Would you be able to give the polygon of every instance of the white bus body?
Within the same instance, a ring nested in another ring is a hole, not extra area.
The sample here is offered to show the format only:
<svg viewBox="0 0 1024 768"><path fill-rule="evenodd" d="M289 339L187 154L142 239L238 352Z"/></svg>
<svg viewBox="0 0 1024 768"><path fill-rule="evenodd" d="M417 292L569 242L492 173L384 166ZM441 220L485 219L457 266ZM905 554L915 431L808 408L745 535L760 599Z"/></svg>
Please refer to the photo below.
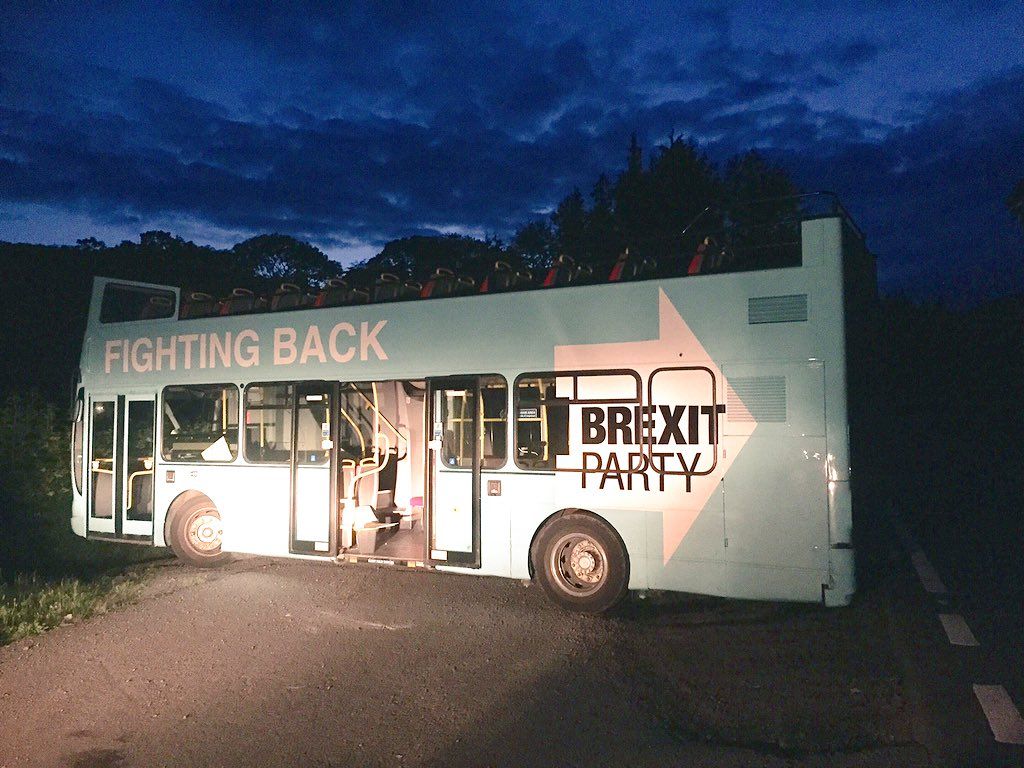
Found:
<svg viewBox="0 0 1024 768"><path fill-rule="evenodd" d="M216 561L224 553L384 562L525 579L538 573L554 598L580 610L604 610L628 589L662 589L744 598L848 603L854 591L843 264L853 246L867 253L842 214L801 221L799 267L411 301L180 319L178 289L96 278L82 357L74 440L72 528L81 536L169 545L197 562ZM167 318L116 321L118 301L154 295L173 302Z"/></svg>

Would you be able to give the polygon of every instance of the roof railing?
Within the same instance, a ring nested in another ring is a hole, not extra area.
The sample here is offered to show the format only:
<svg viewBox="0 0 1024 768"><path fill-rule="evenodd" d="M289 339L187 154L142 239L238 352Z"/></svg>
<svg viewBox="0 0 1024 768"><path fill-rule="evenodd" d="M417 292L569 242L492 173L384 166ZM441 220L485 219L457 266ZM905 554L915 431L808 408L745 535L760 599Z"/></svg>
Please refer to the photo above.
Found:
<svg viewBox="0 0 1024 768"><path fill-rule="evenodd" d="M779 204L794 200L797 205L796 218L802 220L832 216L840 216L863 241L864 235L840 201L836 193L827 190L786 196L760 198L743 202L729 207L718 205L708 205L680 232L680 238L685 237L704 219L714 215L725 214L738 209L749 208L770 203Z"/></svg>

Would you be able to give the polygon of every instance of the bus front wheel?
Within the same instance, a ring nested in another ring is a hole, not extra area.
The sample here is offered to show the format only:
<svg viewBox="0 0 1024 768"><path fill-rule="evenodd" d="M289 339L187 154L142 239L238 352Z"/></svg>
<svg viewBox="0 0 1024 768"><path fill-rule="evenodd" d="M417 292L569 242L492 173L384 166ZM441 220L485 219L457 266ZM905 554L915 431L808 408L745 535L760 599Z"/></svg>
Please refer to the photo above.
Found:
<svg viewBox="0 0 1024 768"><path fill-rule="evenodd" d="M181 559L191 564L203 567L213 566L221 563L228 559L228 555L221 550L221 545L223 529L219 512L210 500L200 496L177 507L168 516L166 537L174 553Z"/></svg>
<svg viewBox="0 0 1024 768"><path fill-rule="evenodd" d="M546 593L554 602L569 610L587 613L599 613L609 610L619 603L626 594L629 577L628 557L620 539L607 523L592 515L573 513L556 518L546 525L537 536L531 555L535 575Z"/></svg>

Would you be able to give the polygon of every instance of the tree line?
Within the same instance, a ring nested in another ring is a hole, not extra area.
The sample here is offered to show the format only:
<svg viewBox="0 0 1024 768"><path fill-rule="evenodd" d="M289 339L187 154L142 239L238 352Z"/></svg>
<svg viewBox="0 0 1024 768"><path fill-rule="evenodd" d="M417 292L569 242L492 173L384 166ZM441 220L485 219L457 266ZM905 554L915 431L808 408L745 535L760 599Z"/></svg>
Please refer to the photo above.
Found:
<svg viewBox="0 0 1024 768"><path fill-rule="evenodd" d="M560 256L597 268L607 267L627 249L636 257L686 264L703 236L713 232L721 238L727 227L736 246L751 245L743 238L764 237L765 230L776 223L793 219L798 210L799 189L788 173L755 150L732 157L720 170L694 143L675 137L655 149L647 163L634 134L627 153L625 168L613 178L602 172L585 195L578 187L565 196L549 215L523 224L506 243L493 237L483 241L461 236L411 237L389 242L378 255L352 266L353 275L393 272L403 278L422 280L440 266L479 278L501 259L516 268L539 270L551 265Z"/></svg>
<svg viewBox="0 0 1024 768"><path fill-rule="evenodd" d="M345 268L315 246L284 234L261 234L224 249L200 245L164 231L143 232L138 242L127 240L112 246L90 237L69 246L48 246L0 242L0 259L5 265L5 279L0 282L0 295L9 321L3 337L5 366L0 372L0 393L34 387L50 395L64 390L77 362L93 275L173 285L223 296L236 286L268 293L285 281L311 290L344 273L357 283L370 283L385 271L410 280L424 280L440 266L480 279L501 259L516 268L541 270L561 255L596 267L595 276L627 248L634 255L684 267L702 237L711 231L729 237L733 248L749 246L778 222L796 222L798 187L787 172L756 151L743 152L717 167L694 143L675 137L654 149L648 160L634 135L627 150L624 167L616 174L601 173L585 195L576 187L555 206L550 214L524 224L506 242L496 237L478 239L459 235L413 236L390 241L373 257ZM1007 208L1024 223L1024 179L1006 200Z"/></svg>

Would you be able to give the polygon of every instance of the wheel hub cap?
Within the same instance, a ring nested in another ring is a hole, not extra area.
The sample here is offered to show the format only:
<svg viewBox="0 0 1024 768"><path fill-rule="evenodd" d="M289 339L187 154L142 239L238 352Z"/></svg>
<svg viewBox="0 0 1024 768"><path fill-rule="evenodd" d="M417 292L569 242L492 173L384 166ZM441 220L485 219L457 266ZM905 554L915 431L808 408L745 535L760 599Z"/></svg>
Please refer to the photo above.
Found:
<svg viewBox="0 0 1024 768"><path fill-rule="evenodd" d="M221 522L218 516L209 513L199 515L191 522L188 532L191 543L198 550L204 552L214 551L220 547L222 532Z"/></svg>
<svg viewBox="0 0 1024 768"><path fill-rule="evenodd" d="M593 543L587 539L576 544L572 549L569 561L574 576L580 580L590 584L597 583L601 578L603 574L599 555Z"/></svg>
<svg viewBox="0 0 1024 768"><path fill-rule="evenodd" d="M603 548L596 542L583 534L569 534L560 539L553 548L549 567L555 583L563 590L575 596L581 597L591 594L601 587L606 577L606 558Z"/></svg>

